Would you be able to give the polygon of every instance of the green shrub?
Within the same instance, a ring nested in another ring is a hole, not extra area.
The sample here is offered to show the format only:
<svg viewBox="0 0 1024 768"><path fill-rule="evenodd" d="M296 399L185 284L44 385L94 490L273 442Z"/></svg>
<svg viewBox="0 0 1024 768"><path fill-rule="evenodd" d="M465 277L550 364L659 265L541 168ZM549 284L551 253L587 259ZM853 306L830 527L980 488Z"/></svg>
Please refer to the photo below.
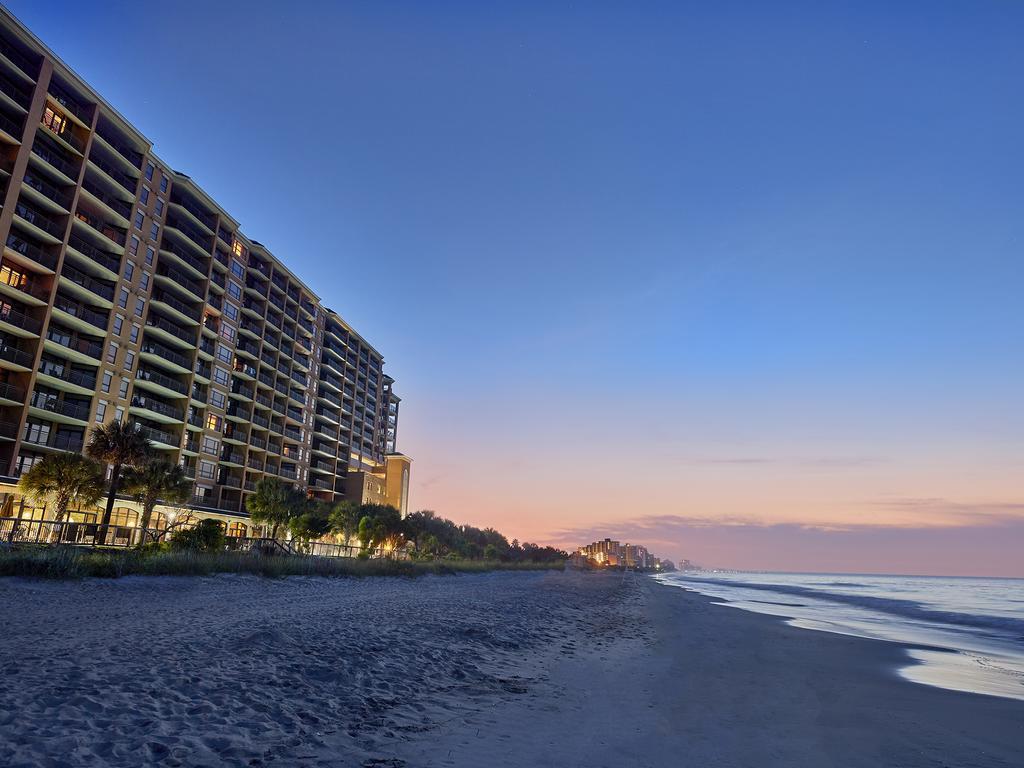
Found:
<svg viewBox="0 0 1024 768"><path fill-rule="evenodd" d="M224 522L214 519L202 519L194 527L176 532L171 539L171 548L177 550L189 550L211 552L222 550L226 542L226 536Z"/></svg>

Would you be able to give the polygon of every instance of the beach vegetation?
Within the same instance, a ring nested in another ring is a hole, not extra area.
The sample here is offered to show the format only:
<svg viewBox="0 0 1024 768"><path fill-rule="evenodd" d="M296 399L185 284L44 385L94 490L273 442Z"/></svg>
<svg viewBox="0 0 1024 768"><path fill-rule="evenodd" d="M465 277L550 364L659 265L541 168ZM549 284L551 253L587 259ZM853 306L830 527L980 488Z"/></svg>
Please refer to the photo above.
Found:
<svg viewBox="0 0 1024 768"><path fill-rule="evenodd" d="M170 538L170 547L174 550L189 550L207 552L216 552L225 549L226 535L225 526L222 521L214 519L202 519L193 526L176 531Z"/></svg>
<svg viewBox="0 0 1024 768"><path fill-rule="evenodd" d="M246 499L246 507L253 523L270 526L270 538L276 538L279 530L288 528L292 519L301 515L308 509L307 501L305 496L276 478L266 477L257 482L254 492Z"/></svg>
<svg viewBox="0 0 1024 768"><path fill-rule="evenodd" d="M146 462L138 467L130 467L125 471L122 484L125 490L134 496L142 508L142 517L140 526L145 534L148 529L156 505L161 501L166 504L178 504L187 501L191 493L192 483L187 477L183 467L165 459L154 459Z"/></svg>
<svg viewBox="0 0 1024 768"><path fill-rule="evenodd" d="M103 497L105 486L102 466L97 462L80 454L68 453L59 453L47 456L24 472L18 482L18 490L30 501L41 506L52 506L53 522L63 523L71 505L86 506L94 505Z"/></svg>
<svg viewBox="0 0 1024 768"><path fill-rule="evenodd" d="M101 523L101 530L106 531L109 525L117 495L120 489L122 472L125 467L132 468L140 467L150 459L152 446L150 440L138 430L137 425L126 421L111 421L94 429L85 450L87 456L111 467L107 499Z"/></svg>

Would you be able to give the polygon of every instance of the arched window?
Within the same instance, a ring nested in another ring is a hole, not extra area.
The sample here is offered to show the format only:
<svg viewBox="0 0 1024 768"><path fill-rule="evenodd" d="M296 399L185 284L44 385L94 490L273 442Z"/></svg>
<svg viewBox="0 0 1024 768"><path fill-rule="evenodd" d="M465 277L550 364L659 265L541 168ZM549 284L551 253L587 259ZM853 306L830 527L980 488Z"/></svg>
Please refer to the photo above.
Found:
<svg viewBox="0 0 1024 768"><path fill-rule="evenodd" d="M138 512L129 508L121 507L115 507L112 513L111 520L111 525L121 527L134 527L138 525Z"/></svg>

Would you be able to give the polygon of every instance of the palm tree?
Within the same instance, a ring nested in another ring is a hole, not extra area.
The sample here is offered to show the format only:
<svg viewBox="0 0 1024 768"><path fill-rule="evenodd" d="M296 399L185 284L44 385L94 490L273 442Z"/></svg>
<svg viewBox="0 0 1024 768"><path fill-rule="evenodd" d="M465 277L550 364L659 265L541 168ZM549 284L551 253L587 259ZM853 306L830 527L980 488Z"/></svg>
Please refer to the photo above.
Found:
<svg viewBox="0 0 1024 768"><path fill-rule="evenodd" d="M35 464L22 475L18 482L18 490L33 503L43 505L52 504L55 523L64 522L70 504L94 505L102 498L105 488L102 465L78 453L59 453L48 456Z"/></svg>
<svg viewBox="0 0 1024 768"><path fill-rule="evenodd" d="M305 508L305 496L275 478L263 478L257 484L254 492L246 499L246 507L250 514L252 521L259 524L268 524L272 526L271 538L276 538L279 527L288 524L290 520L303 512Z"/></svg>
<svg viewBox="0 0 1024 768"><path fill-rule="evenodd" d="M107 501L101 525L101 536L105 540L121 478L122 469L126 466L131 468L140 466L148 460L151 449L151 442L132 423L111 421L93 430L85 452L89 457L112 466Z"/></svg>
<svg viewBox="0 0 1024 768"><path fill-rule="evenodd" d="M192 485L181 466L166 459L150 460L139 467L130 467L125 472L121 484L128 492L133 494L142 507L141 531L140 544L144 542L154 508L159 501L174 503L182 503L190 497Z"/></svg>

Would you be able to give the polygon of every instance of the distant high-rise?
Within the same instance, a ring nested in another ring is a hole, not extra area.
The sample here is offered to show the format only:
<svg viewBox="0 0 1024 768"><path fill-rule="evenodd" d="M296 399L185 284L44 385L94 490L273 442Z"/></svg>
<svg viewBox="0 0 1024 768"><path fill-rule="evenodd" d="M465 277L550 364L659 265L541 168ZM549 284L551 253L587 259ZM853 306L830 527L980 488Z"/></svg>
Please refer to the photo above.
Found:
<svg viewBox="0 0 1024 768"><path fill-rule="evenodd" d="M0 236L4 243L0 275L0 472L5 493L23 471L53 451L82 451L93 425L130 418L148 436L157 451L182 464L195 482L193 507L228 520L232 533L245 533L245 497L262 477L276 477L326 501L344 498L349 470L382 475L396 446L398 403L380 354L265 247L241 233L238 222L211 199L189 176L171 169L154 154L151 143L16 20L0 8Z"/></svg>

